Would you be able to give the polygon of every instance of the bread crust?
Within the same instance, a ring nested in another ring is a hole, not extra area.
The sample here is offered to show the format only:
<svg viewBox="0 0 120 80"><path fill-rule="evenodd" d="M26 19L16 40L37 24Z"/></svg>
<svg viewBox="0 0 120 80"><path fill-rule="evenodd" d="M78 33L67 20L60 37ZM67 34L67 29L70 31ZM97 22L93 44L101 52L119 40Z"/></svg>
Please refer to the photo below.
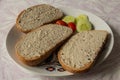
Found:
<svg viewBox="0 0 120 80"><path fill-rule="evenodd" d="M58 58L59 62L65 70L66 70L73 73L78 73L87 71L92 65L92 62L90 62L86 64L85 65L85 66L78 69L75 69L66 65L66 63L65 65L63 61L62 63L61 56L60 57L61 53L60 51L58 54Z"/></svg>
<svg viewBox="0 0 120 80"><path fill-rule="evenodd" d="M24 14L25 10L21 11L16 20L16 26L19 31L26 33L30 32L38 28L39 26L34 29L28 30L22 30L24 29L20 26L19 21L21 15ZM46 5L48 4L39 4L41 5L36 5L28 8L33 8L39 6ZM59 18L59 19L63 17L63 15ZM45 23L46 24L51 22L49 22ZM51 7L55 8L52 6L51 6ZM52 22L55 20L51 21ZM40 26L42 26L41 24ZM50 6L50 5L49 4L49 6ZM43 25L44 25L44 24L43 24Z"/></svg>
<svg viewBox="0 0 120 80"><path fill-rule="evenodd" d="M22 32L27 33L30 32L26 30L26 31L22 29L19 23L19 19L21 15L26 11L24 10L22 11L21 11L16 20L16 25L17 29L21 31Z"/></svg>
<svg viewBox="0 0 120 80"><path fill-rule="evenodd" d="M64 63L61 59L62 59L61 56L62 52L61 54L61 51L65 44L63 45L58 53L58 60L59 62L65 70L66 70L73 73L79 73L87 71L92 67L97 59L99 54L104 46L105 42L106 43L108 36L109 33L107 31L103 30L95 30L98 31L102 31L107 32L107 35L105 40L100 50L97 51L98 54L97 55L93 61L92 62L88 62L88 63L83 65L85 66L78 69L75 69L71 67L70 67ZM92 31L94 31L93 29Z"/></svg>
<svg viewBox="0 0 120 80"><path fill-rule="evenodd" d="M29 60L31 59L27 60L22 56L20 54L17 50L18 49L15 49L16 57L20 60L25 64L29 65L30 66L36 66L50 56L52 51L54 51L52 49L44 54L45 55L41 55L40 57L34 57L36 58ZM17 45L17 44L16 43L16 45Z"/></svg>

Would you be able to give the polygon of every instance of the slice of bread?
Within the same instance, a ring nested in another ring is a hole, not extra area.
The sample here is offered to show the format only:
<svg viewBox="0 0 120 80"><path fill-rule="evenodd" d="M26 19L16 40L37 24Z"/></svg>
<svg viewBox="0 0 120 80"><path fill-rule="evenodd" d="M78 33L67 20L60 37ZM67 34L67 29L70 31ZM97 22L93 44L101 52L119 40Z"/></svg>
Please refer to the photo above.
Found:
<svg viewBox="0 0 120 80"><path fill-rule="evenodd" d="M67 27L55 24L49 24L45 25L31 32L30 32L23 37L20 41L18 41L15 47L16 52L17 56L20 60L26 64L33 66L37 65L43 61L50 56L55 49L63 43L66 39L70 37L71 34L72 36L72 29L71 29Z"/></svg>
<svg viewBox="0 0 120 80"><path fill-rule="evenodd" d="M70 72L77 73L82 72L89 69L91 67L95 60L98 54L98 52L99 54L103 46L106 41L108 34L108 32L107 31L97 30L93 30L91 31L84 31L76 34L70 38L66 44L62 46L62 47L58 53L58 58L60 63L64 69Z"/></svg>
<svg viewBox="0 0 120 80"><path fill-rule="evenodd" d="M28 8L20 13L18 16L17 21L16 19L16 24L17 28L21 30L21 31L26 33L31 31L41 26L41 25L45 25L44 24L52 22L63 17L63 12L57 8L54 7L47 4L43 4L39 5L33 6L29 8Z"/></svg>

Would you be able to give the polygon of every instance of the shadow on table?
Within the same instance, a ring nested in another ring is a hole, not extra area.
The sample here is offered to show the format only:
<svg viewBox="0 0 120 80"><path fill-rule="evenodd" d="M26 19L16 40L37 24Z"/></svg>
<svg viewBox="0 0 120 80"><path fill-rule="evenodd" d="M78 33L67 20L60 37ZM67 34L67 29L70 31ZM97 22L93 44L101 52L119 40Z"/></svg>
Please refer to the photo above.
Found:
<svg viewBox="0 0 120 80"><path fill-rule="evenodd" d="M112 27L112 30L114 34L114 40L115 40L113 49L111 53L107 59L100 65L92 69L88 72L87 73L77 74L72 76L60 77L53 77L57 80L58 79L59 80L63 80L63 78L67 78L68 80L79 79L88 79L93 77L94 75L94 78L97 77L97 79L99 74L101 77L105 77L103 76L108 75L110 74L115 72L113 71L116 71L120 65L120 61L119 63L120 59L120 44L119 39L120 41L120 36ZM51 80L54 78L52 77L48 77L46 78L51 78ZM40 77L44 79L47 77Z"/></svg>

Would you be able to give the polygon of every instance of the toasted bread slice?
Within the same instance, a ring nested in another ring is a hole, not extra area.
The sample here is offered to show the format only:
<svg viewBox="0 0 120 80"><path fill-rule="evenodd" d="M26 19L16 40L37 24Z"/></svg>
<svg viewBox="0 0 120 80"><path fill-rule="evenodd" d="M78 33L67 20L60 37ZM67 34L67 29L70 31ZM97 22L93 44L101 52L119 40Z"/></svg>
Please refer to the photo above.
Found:
<svg viewBox="0 0 120 80"><path fill-rule="evenodd" d="M18 16L16 21L16 25L19 30L21 30L21 31L26 33L31 31L41 26L42 25L47 24L45 23L49 23L61 18L63 16L63 12L57 8L54 7L47 4L41 4L39 5L33 6L29 8L27 8L27 9L22 11Z"/></svg>
<svg viewBox="0 0 120 80"><path fill-rule="evenodd" d="M85 70L89 69L95 60L97 56L101 50L103 46L106 41L108 33L107 31L97 30L93 30L91 31L84 31L76 34L70 38L66 44L64 44L58 53L58 58L60 63L64 69L70 72L77 73L85 71Z"/></svg>
<svg viewBox="0 0 120 80"><path fill-rule="evenodd" d="M33 66L37 65L43 61L51 55L53 51L65 41L72 33L72 29L71 29L67 27L55 24L49 24L45 25L31 32L30 32L23 37L20 41L18 41L15 48L17 56L20 60L26 64Z"/></svg>

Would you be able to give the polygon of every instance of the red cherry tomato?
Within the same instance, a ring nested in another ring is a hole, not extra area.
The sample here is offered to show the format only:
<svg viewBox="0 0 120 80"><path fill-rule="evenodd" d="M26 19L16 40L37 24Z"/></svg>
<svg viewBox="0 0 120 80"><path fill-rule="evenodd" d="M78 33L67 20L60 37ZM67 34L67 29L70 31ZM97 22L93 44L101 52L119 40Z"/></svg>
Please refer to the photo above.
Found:
<svg viewBox="0 0 120 80"><path fill-rule="evenodd" d="M61 20L59 20L55 23L59 25L68 26L66 25L68 24Z"/></svg>
<svg viewBox="0 0 120 80"><path fill-rule="evenodd" d="M70 27L74 32L76 30L76 26L75 23L71 22L68 23L68 27Z"/></svg>

